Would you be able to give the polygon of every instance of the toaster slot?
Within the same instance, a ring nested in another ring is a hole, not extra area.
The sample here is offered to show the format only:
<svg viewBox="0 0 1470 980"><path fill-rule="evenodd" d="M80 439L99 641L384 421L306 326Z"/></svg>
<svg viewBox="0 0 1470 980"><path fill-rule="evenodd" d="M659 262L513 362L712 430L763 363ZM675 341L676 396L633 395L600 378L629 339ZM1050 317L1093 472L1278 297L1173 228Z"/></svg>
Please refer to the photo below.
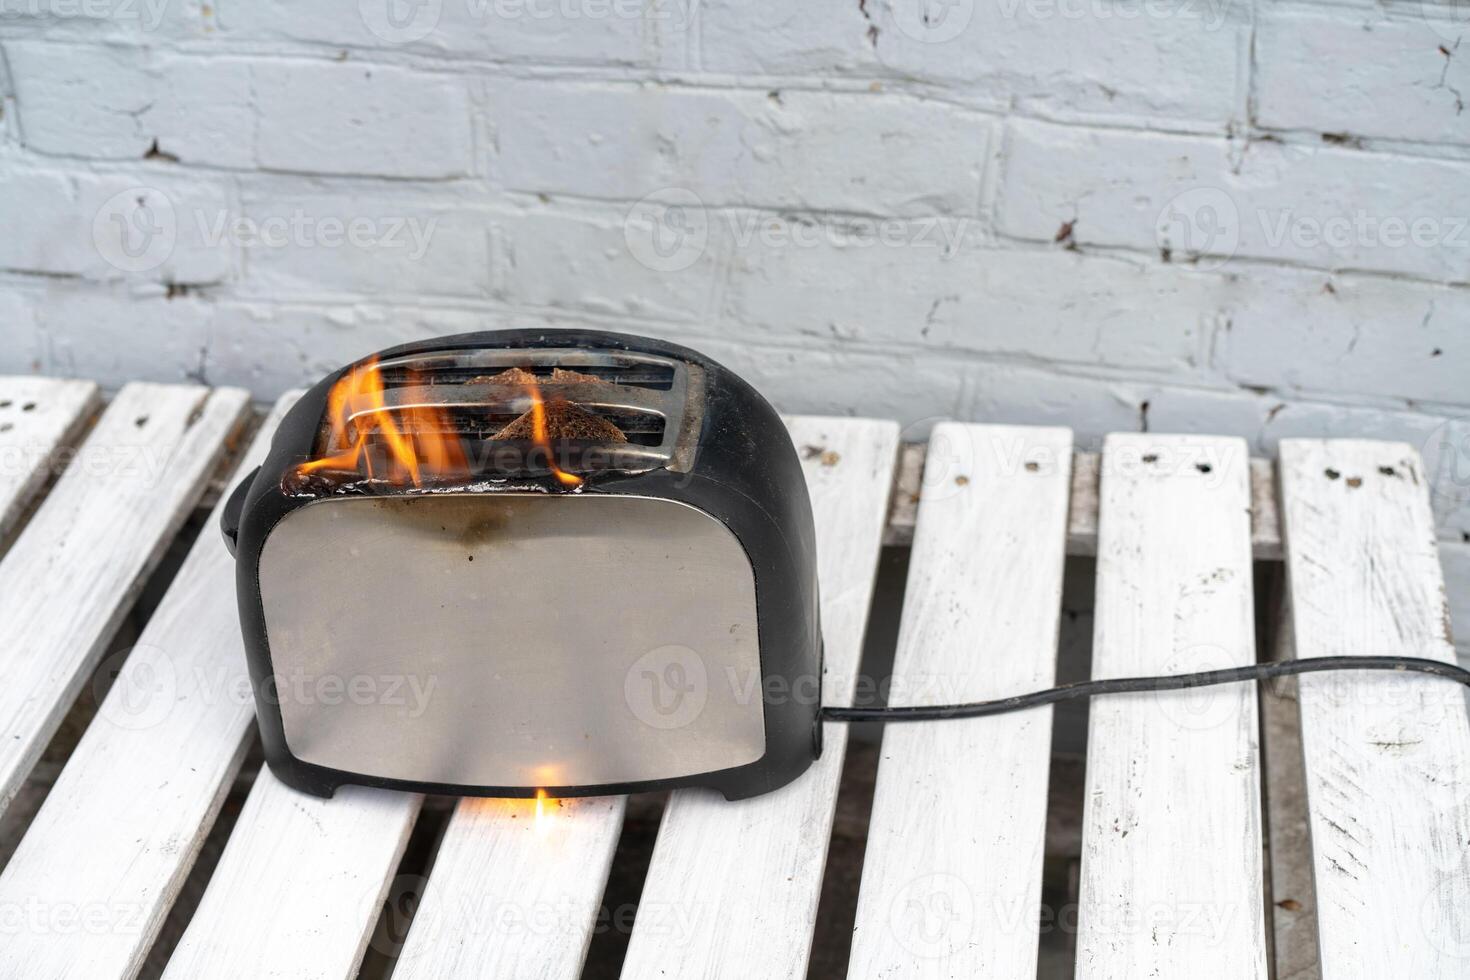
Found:
<svg viewBox="0 0 1470 980"><path fill-rule="evenodd" d="M564 348L505 348L421 353L357 365L339 380L330 393L312 459L298 471L297 492L317 493L325 489L386 490L401 485L442 487L552 473L567 487L596 472L638 472L665 467L681 472L690 465L702 416L703 375L700 367L671 358L629 351Z"/></svg>

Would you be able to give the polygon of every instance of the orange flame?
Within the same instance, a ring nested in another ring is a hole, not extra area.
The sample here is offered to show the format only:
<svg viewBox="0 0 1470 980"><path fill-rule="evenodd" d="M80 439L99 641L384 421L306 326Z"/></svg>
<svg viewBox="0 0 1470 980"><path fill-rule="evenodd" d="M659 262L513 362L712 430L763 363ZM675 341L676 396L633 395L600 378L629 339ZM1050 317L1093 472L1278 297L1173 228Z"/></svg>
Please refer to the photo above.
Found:
<svg viewBox="0 0 1470 980"><path fill-rule="evenodd" d="M554 457L544 401L538 385L533 382L527 382L525 389L531 401L532 431L532 442L545 452L550 471L563 486L572 487L580 486L583 482L582 478L561 469L557 464Z"/></svg>
<svg viewBox="0 0 1470 980"><path fill-rule="evenodd" d="M548 798L547 793L545 789L537 789L535 799L535 825L538 830L544 829L543 822L545 815L545 804Z"/></svg>
<svg viewBox="0 0 1470 980"><path fill-rule="evenodd" d="M392 410L387 406L381 372L375 357L353 368L333 385L328 398L328 415L331 427L330 447L340 447L336 453L303 463L297 471L302 475L321 470L355 471L369 478L421 486L425 478L452 478L468 474L468 463L453 427L441 406L408 404ZM388 450L387 472L376 473L371 449L376 442ZM415 384L421 383L418 377L409 378Z"/></svg>

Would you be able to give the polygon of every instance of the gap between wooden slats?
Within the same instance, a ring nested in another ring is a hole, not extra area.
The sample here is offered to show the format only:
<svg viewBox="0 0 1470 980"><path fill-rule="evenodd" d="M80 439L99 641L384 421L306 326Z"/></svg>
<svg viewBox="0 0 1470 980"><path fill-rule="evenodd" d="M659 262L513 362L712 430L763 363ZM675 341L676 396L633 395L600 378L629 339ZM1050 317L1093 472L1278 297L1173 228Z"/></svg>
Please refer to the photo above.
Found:
<svg viewBox="0 0 1470 980"><path fill-rule="evenodd" d="M241 759L254 713L236 612L235 566L219 534L217 507L180 569L0 879L0 908L75 909L102 922L103 928L67 930L41 919L0 942L0 977L101 978L134 976L142 963L213 821ZM263 460L276 424L296 397L293 393L279 401L235 471L235 480Z"/></svg>
<svg viewBox="0 0 1470 980"><path fill-rule="evenodd" d="M854 980L882 977L1033 977L1037 966L1040 892L1047 795L1051 708L1000 717L890 725L884 732L848 976ZM1072 434L1067 429L943 424L932 433L929 458L946 460L923 484L890 697L892 704L950 703L1007 696L1050 686L1054 682L1068 508Z"/></svg>
<svg viewBox="0 0 1470 980"><path fill-rule="evenodd" d="M1258 731L1255 692L1250 683L1198 690L1111 696L1093 701L1090 712L1077 963L1078 978L1160 977L1235 980L1266 977ZM1239 439L1133 434L1110 436L1104 444L1092 676L1099 678L1182 672L1255 662L1246 443Z"/></svg>
<svg viewBox="0 0 1470 980"><path fill-rule="evenodd" d="M1418 980L1461 980L1470 975L1470 730L1463 687L1437 679L1392 675L1304 675L1298 686L1310 822L1322 976L1340 980L1412 977ZM1404 444L1349 440L1284 440L1281 447L1283 508L1296 656L1393 654L1453 661L1446 602L1423 466L1416 451Z"/></svg>
<svg viewBox="0 0 1470 980"><path fill-rule="evenodd" d="M827 723L823 756L805 776L772 794L732 803L709 791L675 791L665 811L624 966L624 978L654 978L799 978L805 975L847 733L845 725ZM824 703L850 703L896 457L898 429L892 422L797 417L789 422L796 445L822 448L822 453L807 453L805 466L816 517L826 662Z"/></svg>
<svg viewBox="0 0 1470 980"><path fill-rule="evenodd" d="M59 459L54 455L57 449L69 441L88 419L98 400L98 386L92 382L20 377L0 377L0 541L4 540L33 497L44 485Z"/></svg>
<svg viewBox="0 0 1470 980"><path fill-rule="evenodd" d="M241 390L131 383L116 396L67 469L0 564L0 714L0 804L8 804L107 644L137 591L198 498L247 405L247 394Z"/></svg>

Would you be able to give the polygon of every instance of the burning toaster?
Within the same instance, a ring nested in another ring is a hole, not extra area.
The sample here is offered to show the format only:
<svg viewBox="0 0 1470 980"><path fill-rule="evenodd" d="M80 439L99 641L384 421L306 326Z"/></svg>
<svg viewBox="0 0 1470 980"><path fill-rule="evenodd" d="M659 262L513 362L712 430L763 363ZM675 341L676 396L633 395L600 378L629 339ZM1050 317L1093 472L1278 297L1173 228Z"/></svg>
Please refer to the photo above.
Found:
<svg viewBox="0 0 1470 980"><path fill-rule="evenodd" d="M236 487L223 511L222 528L236 561L240 615L266 757L274 773L291 786L322 796L351 783L463 796L600 795L691 785L711 786L733 800L772 790L799 776L820 753L821 640L812 515L800 463L784 426L771 406L742 379L695 351L644 338L589 331L502 331L468 334L393 348L336 372L308 392L283 419L264 464Z"/></svg>

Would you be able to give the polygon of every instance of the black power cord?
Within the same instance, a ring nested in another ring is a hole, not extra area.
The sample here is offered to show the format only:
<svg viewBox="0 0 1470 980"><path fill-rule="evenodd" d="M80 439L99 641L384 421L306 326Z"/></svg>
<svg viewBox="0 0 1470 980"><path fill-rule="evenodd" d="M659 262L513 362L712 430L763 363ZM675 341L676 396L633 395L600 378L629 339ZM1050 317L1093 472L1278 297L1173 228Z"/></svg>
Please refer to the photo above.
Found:
<svg viewBox="0 0 1470 980"><path fill-rule="evenodd" d="M827 720L847 722L901 722L983 717L1036 707L1057 702L1110 694L1177 690L1325 671L1385 671L1422 673L1453 680L1470 688L1470 671L1449 663L1430 659L1394 656L1329 656L1275 662L1181 674L1082 681L1007 698L958 704L884 707L823 707L820 714Z"/></svg>

